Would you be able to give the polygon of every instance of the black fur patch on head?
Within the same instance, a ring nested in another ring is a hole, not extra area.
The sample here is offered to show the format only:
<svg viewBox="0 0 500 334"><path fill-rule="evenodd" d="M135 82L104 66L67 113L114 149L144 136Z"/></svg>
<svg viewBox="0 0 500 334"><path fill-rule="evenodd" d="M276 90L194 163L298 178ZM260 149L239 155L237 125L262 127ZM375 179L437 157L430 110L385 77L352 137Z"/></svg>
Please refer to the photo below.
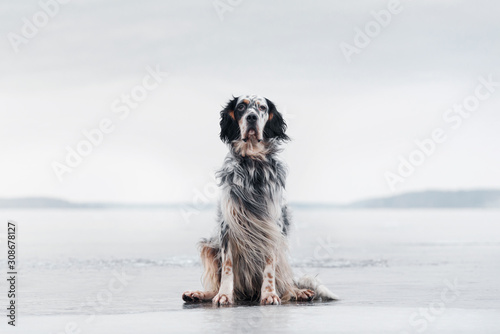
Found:
<svg viewBox="0 0 500 334"><path fill-rule="evenodd" d="M267 103L269 108L269 116L270 118L266 124L264 130L264 138L269 139L274 138L280 141L286 141L291 140L285 133L287 126L282 116L278 111L275 106L273 102L266 98Z"/></svg>
<svg viewBox="0 0 500 334"><path fill-rule="evenodd" d="M238 98L233 97L233 99L229 101L225 107L220 113L221 118L220 121L220 129L221 127L220 136L221 140L225 143L228 143L240 138L241 134L240 133L240 129L238 123L235 119L234 113Z"/></svg>

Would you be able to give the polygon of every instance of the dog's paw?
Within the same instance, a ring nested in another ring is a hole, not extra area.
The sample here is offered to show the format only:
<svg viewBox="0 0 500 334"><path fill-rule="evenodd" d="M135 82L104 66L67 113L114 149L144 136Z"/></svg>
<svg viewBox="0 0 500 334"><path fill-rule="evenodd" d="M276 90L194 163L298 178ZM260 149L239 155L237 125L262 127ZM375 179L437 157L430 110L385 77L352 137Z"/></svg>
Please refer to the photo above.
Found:
<svg viewBox="0 0 500 334"><path fill-rule="evenodd" d="M230 305L234 303L232 294L230 294L218 293L212 300L213 304L218 306L221 305Z"/></svg>
<svg viewBox="0 0 500 334"><path fill-rule="evenodd" d="M297 300L298 301L310 301L314 298L315 294L314 291L307 289L298 289L300 290L296 290Z"/></svg>
<svg viewBox="0 0 500 334"><path fill-rule="evenodd" d="M203 292L201 291L187 291L183 293L182 298L185 302L200 302L204 300L205 298L205 296Z"/></svg>
<svg viewBox="0 0 500 334"><path fill-rule="evenodd" d="M279 297L276 293L272 292L265 292L261 297L261 304L264 305L277 305L281 304L281 301Z"/></svg>

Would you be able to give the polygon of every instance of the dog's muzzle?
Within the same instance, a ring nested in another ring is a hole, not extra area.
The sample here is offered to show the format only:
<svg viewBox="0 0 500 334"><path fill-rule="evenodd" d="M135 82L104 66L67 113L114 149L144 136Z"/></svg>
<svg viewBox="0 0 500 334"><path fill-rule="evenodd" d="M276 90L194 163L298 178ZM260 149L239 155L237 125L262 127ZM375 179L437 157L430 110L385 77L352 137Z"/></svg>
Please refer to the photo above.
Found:
<svg viewBox="0 0 500 334"><path fill-rule="evenodd" d="M250 137L253 136L257 139L258 143L262 141L263 140L259 138L257 126L258 119L258 115L256 113L252 112L245 117L247 128L246 132L244 135L243 142L247 142Z"/></svg>

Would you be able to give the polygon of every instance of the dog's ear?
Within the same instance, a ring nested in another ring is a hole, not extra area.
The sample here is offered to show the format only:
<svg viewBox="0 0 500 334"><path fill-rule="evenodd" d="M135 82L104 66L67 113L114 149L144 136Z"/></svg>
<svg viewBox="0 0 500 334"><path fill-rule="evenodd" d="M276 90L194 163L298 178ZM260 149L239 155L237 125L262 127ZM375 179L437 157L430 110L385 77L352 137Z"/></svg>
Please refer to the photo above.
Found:
<svg viewBox="0 0 500 334"><path fill-rule="evenodd" d="M274 103L266 98L267 103L269 108L269 119L266 124L264 130L264 138L266 139L275 138L280 141L286 141L291 140L285 133L287 126L282 116L278 111Z"/></svg>
<svg viewBox="0 0 500 334"><path fill-rule="evenodd" d="M235 113L234 113L237 102L238 99L233 97L233 99L229 101L224 109L220 113L220 129L221 127L220 136L221 140L225 143L228 143L239 138L240 136L240 130L237 122L235 118Z"/></svg>

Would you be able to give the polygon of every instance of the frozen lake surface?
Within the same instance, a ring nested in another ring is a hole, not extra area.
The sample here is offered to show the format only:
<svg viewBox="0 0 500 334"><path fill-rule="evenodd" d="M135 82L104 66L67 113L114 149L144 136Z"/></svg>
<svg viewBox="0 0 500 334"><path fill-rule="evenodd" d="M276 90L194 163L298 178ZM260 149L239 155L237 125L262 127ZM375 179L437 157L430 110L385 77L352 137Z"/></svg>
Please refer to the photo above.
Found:
<svg viewBox="0 0 500 334"><path fill-rule="evenodd" d="M0 228L1 248L5 250L6 219L15 220L19 224L18 242L20 266L17 328L10 327L4 314L0 327L2 333L248 333L279 332L394 333L499 333L500 326L500 210L294 210L295 227L290 240L292 261L296 275L315 274L342 300L335 302L292 303L265 307L249 304L214 309L211 304L186 305L181 299L183 290L200 289L201 267L197 255L196 242L202 237L209 236L215 223L213 211L204 211L187 219L176 210L2 210L0 214L5 225ZM7 284L3 278L0 282L0 303L5 311ZM0 258L1 272L6 273L6 251Z"/></svg>

